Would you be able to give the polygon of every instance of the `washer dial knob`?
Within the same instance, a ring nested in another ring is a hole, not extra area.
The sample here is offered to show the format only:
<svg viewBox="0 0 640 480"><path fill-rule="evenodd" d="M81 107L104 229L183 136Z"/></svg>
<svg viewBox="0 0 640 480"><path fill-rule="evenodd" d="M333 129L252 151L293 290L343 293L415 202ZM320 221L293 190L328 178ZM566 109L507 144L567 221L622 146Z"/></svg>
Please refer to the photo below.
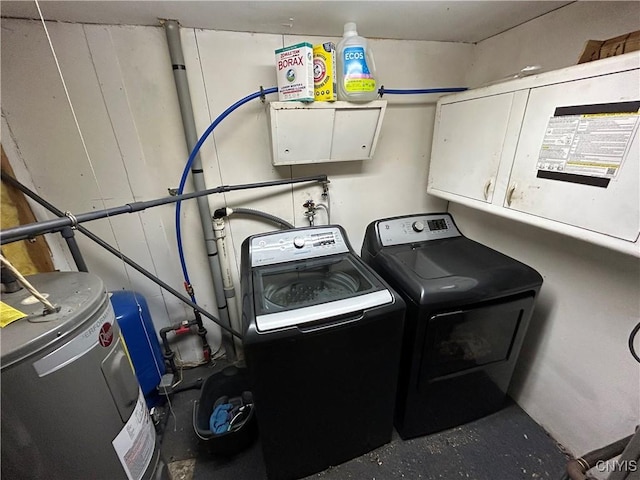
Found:
<svg viewBox="0 0 640 480"><path fill-rule="evenodd" d="M424 223L420 221L414 221L412 225L412 229L416 232L422 232L424 229Z"/></svg>
<svg viewBox="0 0 640 480"><path fill-rule="evenodd" d="M299 249L304 247L305 243L305 239L302 237L298 237L300 236L296 237L293 240L294 247Z"/></svg>

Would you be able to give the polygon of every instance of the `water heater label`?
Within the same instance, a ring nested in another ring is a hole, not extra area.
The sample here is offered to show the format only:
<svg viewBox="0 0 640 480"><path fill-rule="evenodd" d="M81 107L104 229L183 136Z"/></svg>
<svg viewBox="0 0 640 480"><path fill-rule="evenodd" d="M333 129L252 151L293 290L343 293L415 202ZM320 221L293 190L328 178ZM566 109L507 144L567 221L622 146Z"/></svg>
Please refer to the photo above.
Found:
<svg viewBox="0 0 640 480"><path fill-rule="evenodd" d="M103 327L109 323L111 334L111 339L113 339L113 326L116 322L114 312L110 302L107 302L107 307L97 320L91 324L88 328L57 349L33 363L33 366L40 378L54 372L76 360L98 345L102 341ZM104 339L108 339L108 332L104 331Z"/></svg>
<svg viewBox="0 0 640 480"><path fill-rule="evenodd" d="M150 418L143 395L141 390L139 390L138 400L135 408L131 416L123 428L112 442L113 447L126 473L129 480L141 480L143 477L152 459L155 448L155 430Z"/></svg>

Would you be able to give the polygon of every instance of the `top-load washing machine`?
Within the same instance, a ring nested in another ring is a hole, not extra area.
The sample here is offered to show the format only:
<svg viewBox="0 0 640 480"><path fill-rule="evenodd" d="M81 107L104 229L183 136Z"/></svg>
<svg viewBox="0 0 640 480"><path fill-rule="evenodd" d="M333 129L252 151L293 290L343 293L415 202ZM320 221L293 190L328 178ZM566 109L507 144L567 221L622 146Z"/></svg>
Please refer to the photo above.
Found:
<svg viewBox="0 0 640 480"><path fill-rule="evenodd" d="M338 226L304 228L256 235L245 240L242 247L242 285L245 359L252 377L252 391L266 469L270 479L287 479L304 477L363 454L390 441L392 436L394 405L403 329L404 303L352 250L343 229Z"/></svg>
<svg viewBox="0 0 640 480"><path fill-rule="evenodd" d="M536 297L542 284L542 278L538 272L518 261L463 236L448 213L401 216L374 221L367 228L362 249L362 259L374 268L404 299L407 305L395 421L395 426L402 438L410 438L450 428L479 418L502 408L515 364L527 329Z"/></svg>

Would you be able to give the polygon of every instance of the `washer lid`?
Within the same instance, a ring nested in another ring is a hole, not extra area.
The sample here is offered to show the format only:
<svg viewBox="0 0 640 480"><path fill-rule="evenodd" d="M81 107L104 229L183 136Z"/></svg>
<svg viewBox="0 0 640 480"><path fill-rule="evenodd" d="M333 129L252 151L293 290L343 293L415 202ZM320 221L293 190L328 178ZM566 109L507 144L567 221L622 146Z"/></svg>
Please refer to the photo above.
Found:
<svg viewBox="0 0 640 480"><path fill-rule="evenodd" d="M291 326L334 317L389 303L393 300L391 293L362 265L350 253L326 257L255 268L253 272L253 287L257 329L262 331Z"/></svg>
<svg viewBox="0 0 640 480"><path fill-rule="evenodd" d="M393 298L389 290L385 289L358 296L319 305L315 305L294 310L288 310L270 314L256 316L256 326L259 331L263 332L293 326L300 326L314 322L325 320L329 321L340 316L391 303Z"/></svg>
<svg viewBox="0 0 640 480"><path fill-rule="evenodd" d="M12 323L0 329L0 362L3 369L53 344L63 344L72 336L72 332L92 318L106 298L105 288L101 279L94 275L82 272L54 272L34 275L25 278L53 304L60 307L59 312L43 316L43 305L38 301L25 289L13 293L3 294L2 301L28 316Z"/></svg>

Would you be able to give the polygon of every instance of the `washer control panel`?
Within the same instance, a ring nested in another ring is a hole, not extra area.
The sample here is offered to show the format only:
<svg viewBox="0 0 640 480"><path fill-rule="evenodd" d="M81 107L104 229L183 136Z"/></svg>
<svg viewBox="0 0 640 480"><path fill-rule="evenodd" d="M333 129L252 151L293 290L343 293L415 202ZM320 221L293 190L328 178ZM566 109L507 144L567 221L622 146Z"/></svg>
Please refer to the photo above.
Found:
<svg viewBox="0 0 640 480"><path fill-rule="evenodd" d="M461 235L449 214L424 214L413 216L382 220L377 223L377 229L379 237L383 246L387 246L407 244L454 237Z"/></svg>
<svg viewBox="0 0 640 480"><path fill-rule="evenodd" d="M251 267L288 262L303 259L314 258L341 253L345 253L349 251L342 233L339 228L333 227L302 229L290 230L257 236L251 239Z"/></svg>

